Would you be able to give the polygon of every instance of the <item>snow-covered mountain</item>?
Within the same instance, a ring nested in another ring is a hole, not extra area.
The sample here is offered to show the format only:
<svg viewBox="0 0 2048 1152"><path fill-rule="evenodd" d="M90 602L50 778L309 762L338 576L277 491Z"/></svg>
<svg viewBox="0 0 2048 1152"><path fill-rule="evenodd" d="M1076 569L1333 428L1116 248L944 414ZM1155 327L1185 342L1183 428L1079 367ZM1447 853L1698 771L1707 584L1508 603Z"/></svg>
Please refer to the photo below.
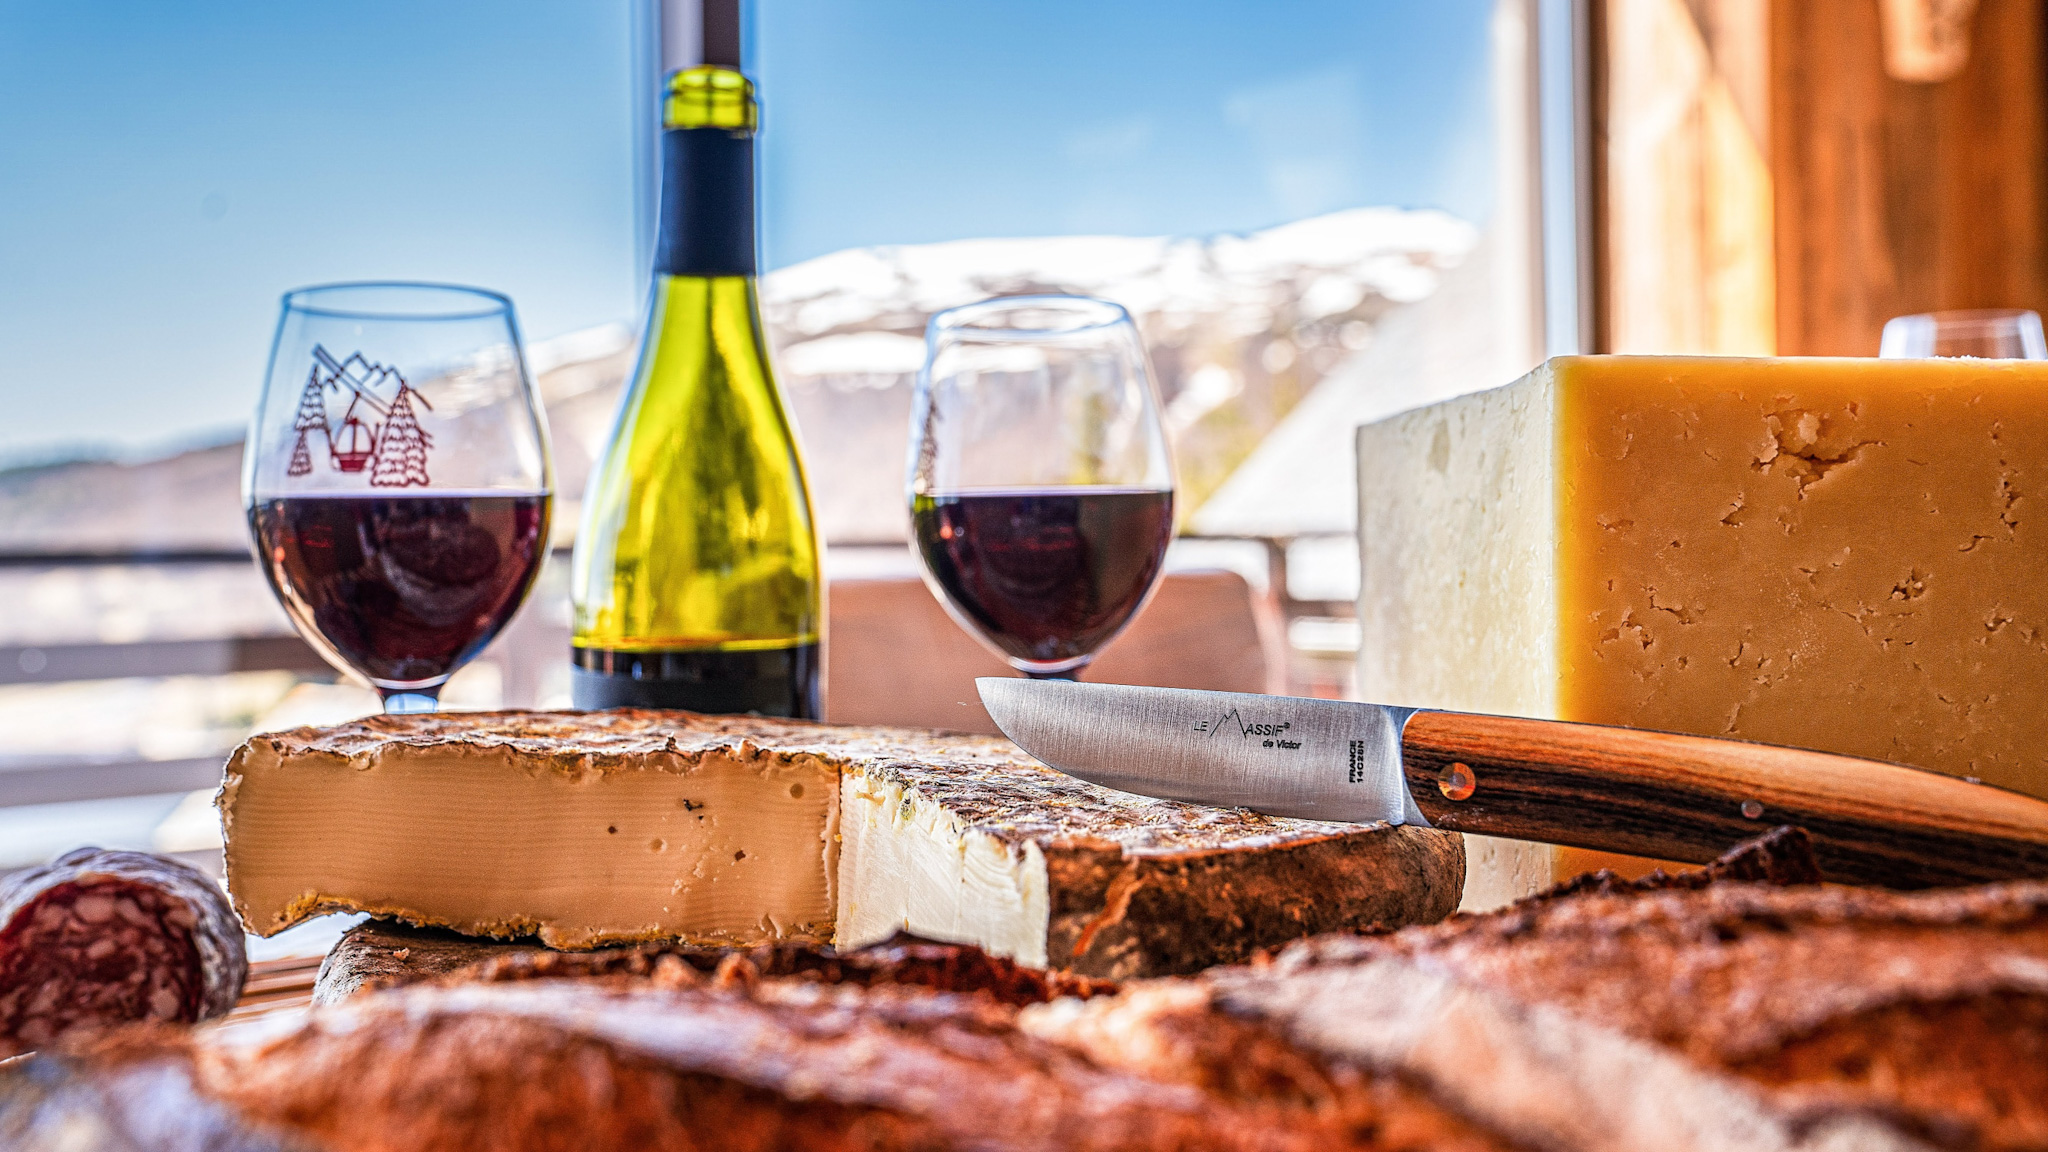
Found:
<svg viewBox="0 0 2048 1152"><path fill-rule="evenodd" d="M764 315L779 349L779 367L811 460L822 520L833 539L875 541L903 538L902 477L912 378L921 359L924 322L936 311L992 296L1069 291L1115 300L1136 316L1151 352L1188 508L1199 504L1337 361L1369 342L1376 322L1390 309L1426 297L1475 244L1473 227L1445 214L1370 207L1317 217L1250 234L1191 238L1072 237L982 240L860 249L833 254L773 273L763 284Z"/></svg>
<svg viewBox="0 0 2048 1152"><path fill-rule="evenodd" d="M1109 236L991 239L847 250L776 271L762 281L762 304L782 379L803 439L822 524L829 540L866 543L903 538L902 479L910 384L922 353L921 332L931 313L993 295L1072 291L1116 300L1136 315L1152 353L1189 507L1200 503L1340 358L1366 345L1385 312L1428 296L1476 242L1472 226L1439 212L1369 208L1333 213L1249 234L1191 238ZM83 462L0 473L0 551L110 551L245 547L246 535L238 500L238 444L224 444L143 463ZM551 419L563 503L580 495L591 457L604 441L632 355L630 330L614 325L537 344L529 351ZM573 525L573 508L563 507L557 523Z"/></svg>

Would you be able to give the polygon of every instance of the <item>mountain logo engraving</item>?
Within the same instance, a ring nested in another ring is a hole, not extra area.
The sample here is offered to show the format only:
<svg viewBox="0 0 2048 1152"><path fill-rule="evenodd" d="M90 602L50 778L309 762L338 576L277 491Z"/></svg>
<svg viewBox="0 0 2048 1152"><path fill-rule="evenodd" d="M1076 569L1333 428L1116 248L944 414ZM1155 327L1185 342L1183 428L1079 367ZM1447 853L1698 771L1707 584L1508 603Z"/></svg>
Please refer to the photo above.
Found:
<svg viewBox="0 0 2048 1152"><path fill-rule="evenodd" d="M1196 732L1207 733L1212 739L1218 732L1234 730L1243 738L1258 737L1277 737L1291 729L1291 722L1273 724L1248 722L1234 708L1212 721L1197 721L1193 727Z"/></svg>
<svg viewBox="0 0 2048 1152"><path fill-rule="evenodd" d="M309 440L316 432L324 439L330 466L342 473L368 473L369 483L377 487L428 486L427 455L433 444L432 436L420 427L414 404L432 411L432 405L409 385L397 369L371 362L358 351L339 361L321 345L312 349L314 358L293 424L296 436L286 475L299 478L311 474L315 463ZM328 420L327 407L329 393L348 393L348 402L338 426Z"/></svg>

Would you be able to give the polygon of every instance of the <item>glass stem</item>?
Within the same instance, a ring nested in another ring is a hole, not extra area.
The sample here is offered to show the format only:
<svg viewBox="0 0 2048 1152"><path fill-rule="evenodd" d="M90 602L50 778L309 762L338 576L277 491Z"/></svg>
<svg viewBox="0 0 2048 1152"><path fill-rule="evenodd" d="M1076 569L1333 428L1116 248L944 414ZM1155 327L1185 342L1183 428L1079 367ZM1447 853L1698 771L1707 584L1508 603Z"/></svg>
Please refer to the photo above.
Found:
<svg viewBox="0 0 2048 1152"><path fill-rule="evenodd" d="M1056 680L1077 681L1084 665L1080 665L1066 670L1045 672L1026 670L1025 675L1029 678L1036 680Z"/></svg>
<svg viewBox="0 0 2048 1152"><path fill-rule="evenodd" d="M380 691L385 714L407 714L430 713L438 710L438 688L428 691Z"/></svg>

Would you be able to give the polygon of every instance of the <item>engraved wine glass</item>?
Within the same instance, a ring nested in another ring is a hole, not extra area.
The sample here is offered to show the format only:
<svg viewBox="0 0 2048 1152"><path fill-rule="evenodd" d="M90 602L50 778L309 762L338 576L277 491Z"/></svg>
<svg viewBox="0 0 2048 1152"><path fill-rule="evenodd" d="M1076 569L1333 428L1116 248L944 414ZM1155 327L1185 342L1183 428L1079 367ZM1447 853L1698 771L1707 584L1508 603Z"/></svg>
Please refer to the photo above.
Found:
<svg viewBox="0 0 2048 1152"><path fill-rule="evenodd" d="M478 288L420 283L343 283L300 289L285 295L264 388L244 450L243 498L259 562L296 629L329 663L377 689L387 712L432 711L445 681L499 632L531 589L547 550L553 486L544 414L526 364L510 299Z"/></svg>
<svg viewBox="0 0 2048 1152"><path fill-rule="evenodd" d="M1033 677L1074 678L1136 614L1155 588L1174 524L1174 476L1159 405L1137 328L1124 308L1106 301L1069 295L997 298L940 313L928 324L925 359L913 399L908 487L915 542L929 586L957 623L1016 668Z"/></svg>

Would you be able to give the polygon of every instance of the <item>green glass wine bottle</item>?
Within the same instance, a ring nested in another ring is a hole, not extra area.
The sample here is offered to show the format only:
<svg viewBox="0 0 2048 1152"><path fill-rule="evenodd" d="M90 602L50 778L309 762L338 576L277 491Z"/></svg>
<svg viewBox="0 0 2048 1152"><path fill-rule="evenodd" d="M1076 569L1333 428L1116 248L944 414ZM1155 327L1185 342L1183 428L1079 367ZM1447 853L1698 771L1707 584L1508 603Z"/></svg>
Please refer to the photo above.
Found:
<svg viewBox="0 0 2048 1152"><path fill-rule="evenodd" d="M770 367L756 293L754 141L758 118L752 83L735 69L707 65L678 71L668 80L663 114L662 183L654 280L643 342L610 439L589 480L573 562L573 698L579 709L636 706L818 718L822 712L820 551L799 450Z"/></svg>

